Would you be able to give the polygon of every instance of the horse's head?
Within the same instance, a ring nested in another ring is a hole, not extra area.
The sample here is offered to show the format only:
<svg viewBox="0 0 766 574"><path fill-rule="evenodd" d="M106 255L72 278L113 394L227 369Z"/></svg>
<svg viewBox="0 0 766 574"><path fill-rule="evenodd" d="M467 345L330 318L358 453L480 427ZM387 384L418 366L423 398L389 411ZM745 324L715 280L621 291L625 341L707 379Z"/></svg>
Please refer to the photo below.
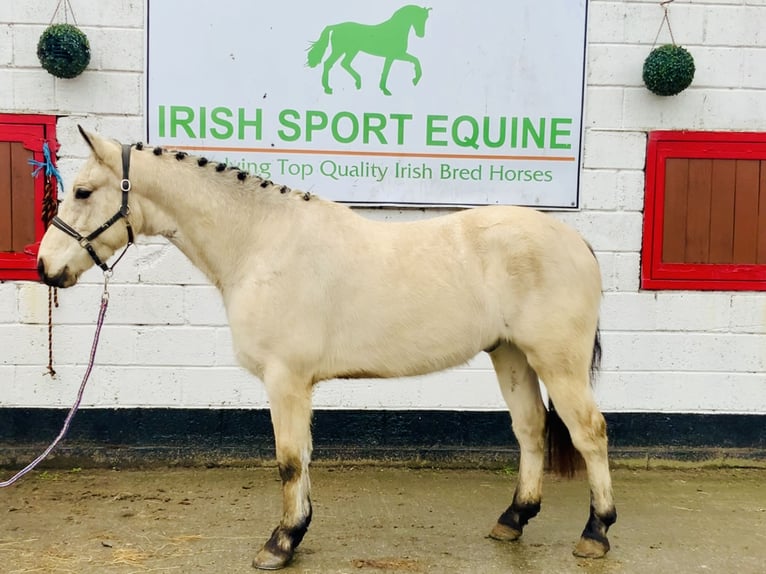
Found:
<svg viewBox="0 0 766 574"><path fill-rule="evenodd" d="M423 38L425 33L425 24L431 9L414 5L406 5L394 12L390 20L396 22L405 27L409 31L410 26L414 30L417 37Z"/></svg>
<svg viewBox="0 0 766 574"><path fill-rule="evenodd" d="M423 38L425 33L425 27L426 21L431 10L431 8L419 7L412 7L417 8L415 20L414 18L413 23L413 28L417 37Z"/></svg>
<svg viewBox="0 0 766 574"><path fill-rule="evenodd" d="M127 243L129 235L126 231L128 224L127 217L116 217L121 208L123 193L121 189L122 171L121 146L116 142L86 132L78 126L83 137L91 149L91 155L78 174L70 191L59 206L57 221L46 232L39 247L37 267L40 277L48 286L67 287L74 285L81 274L96 262L106 261L115 251ZM99 232L100 228L112 219L114 223Z"/></svg>

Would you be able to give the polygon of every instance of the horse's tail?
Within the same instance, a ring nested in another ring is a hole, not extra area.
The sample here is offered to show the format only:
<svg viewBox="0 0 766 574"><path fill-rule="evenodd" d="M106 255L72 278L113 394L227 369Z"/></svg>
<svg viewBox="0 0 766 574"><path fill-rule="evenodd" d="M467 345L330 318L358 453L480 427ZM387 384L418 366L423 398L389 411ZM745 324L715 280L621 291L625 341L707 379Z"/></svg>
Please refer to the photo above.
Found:
<svg viewBox="0 0 766 574"><path fill-rule="evenodd" d="M308 66L312 68L316 67L322 60L324 54L328 46L330 38L330 35L334 27L332 26L325 27L317 41L313 42L308 50L307 61Z"/></svg>
<svg viewBox="0 0 766 574"><path fill-rule="evenodd" d="M578 472L585 468L585 462L581 455L574 446L568 429L556 411L553 403L549 398L549 406L547 418L548 464L549 469L560 476L571 478ZM594 339L594 344L590 368L591 381L599 367L602 353L599 328L597 327Z"/></svg>

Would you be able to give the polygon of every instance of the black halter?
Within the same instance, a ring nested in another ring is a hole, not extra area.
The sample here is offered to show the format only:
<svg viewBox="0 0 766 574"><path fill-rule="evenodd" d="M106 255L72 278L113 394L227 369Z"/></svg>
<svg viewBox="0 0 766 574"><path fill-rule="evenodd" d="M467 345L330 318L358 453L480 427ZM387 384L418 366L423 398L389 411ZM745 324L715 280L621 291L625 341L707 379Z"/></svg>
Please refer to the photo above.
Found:
<svg viewBox="0 0 766 574"><path fill-rule="evenodd" d="M84 236L66 223L57 216L52 219L51 224L76 240L89 254L93 260L104 272L111 271L116 264L122 257L127 249L134 241L134 234L128 218L129 213L128 200L128 193L132 187L129 178L129 172L131 145L122 144L122 179L120 183L122 194L121 207L117 212L89 235ZM128 241L125 249L111 268L99 258L91 242L97 237L118 221L124 218L128 235Z"/></svg>

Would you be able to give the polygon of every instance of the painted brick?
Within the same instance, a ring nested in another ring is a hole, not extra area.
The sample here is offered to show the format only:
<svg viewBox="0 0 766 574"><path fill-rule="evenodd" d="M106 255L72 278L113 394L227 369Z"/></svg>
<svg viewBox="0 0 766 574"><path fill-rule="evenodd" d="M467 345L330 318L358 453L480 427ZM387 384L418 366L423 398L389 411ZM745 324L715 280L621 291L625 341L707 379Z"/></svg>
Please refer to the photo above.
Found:
<svg viewBox="0 0 766 574"><path fill-rule="evenodd" d="M0 69L0 109L18 111L15 108L14 98L15 76L15 72L8 69Z"/></svg>
<svg viewBox="0 0 766 574"><path fill-rule="evenodd" d="M557 214L558 218L568 223L580 231L595 251L638 251L640 247L643 219L640 213L632 212L608 212L591 211L587 212L574 212Z"/></svg>
<svg viewBox="0 0 766 574"><path fill-rule="evenodd" d="M603 333L604 347L609 350L604 356L603 367L608 370L649 371L695 371L752 373L766 371L766 335L745 335L725 333L632 332L622 332L606 331Z"/></svg>
<svg viewBox="0 0 766 574"><path fill-rule="evenodd" d="M589 4L589 84L586 89L581 212L555 215L575 225L596 248L605 288L601 314L606 366L595 389L601 407L611 411L723 412L766 412L763 378L766 343L766 293L639 292L639 271L646 143L645 132L653 129L766 130L766 81L761 69L766 45L764 0L676 0L669 9L675 39L693 53L698 70L693 87L670 99L652 95L642 85L641 72L663 14L656 0L592 0ZM112 297L93 376L85 398L86 406L232 407L269 405L263 385L236 363L220 295L177 249L161 238L142 238L119 265L110 285ZM145 138L143 112L144 2L107 0L77 11L78 21L90 38L94 58L88 71L76 80L57 80L39 68L35 52L37 38L53 13L57 0L0 2L0 110L59 114L60 169L69 187L89 152L77 132L76 124L128 143ZM0 403L6 406L70 406L88 357L103 279L99 269L89 269L75 288L60 291L61 306L54 314L55 380L43 375L47 361L47 288L33 283L0 283L0 381ZM469 365L432 376L388 381L330 381L318 386L314 403L321 408L408 408L505 409L488 358L483 353ZM411 221L454 211L449 209L359 209L359 213L374 220ZM664 28L657 43L670 40Z"/></svg>
<svg viewBox="0 0 766 574"><path fill-rule="evenodd" d="M11 77L11 83L13 91L13 109L17 112L37 113L55 111L57 107L54 92L55 78L40 68L32 70L13 70Z"/></svg>
<svg viewBox="0 0 766 574"><path fill-rule="evenodd" d="M83 372L82 367L70 368L65 366L59 370L54 378L45 373L45 369L40 366L22 366L8 369L15 383L4 388L3 399L3 404L12 407L70 407L75 399ZM86 388L83 398L83 406L89 406L94 395L94 390L97 386L97 375L94 370L92 382ZM8 372L0 366L0 376L8 376ZM11 380L4 377L3 380Z"/></svg>
<svg viewBox="0 0 766 574"><path fill-rule="evenodd" d="M143 48L145 35L142 29L133 28L127 29L111 27L107 28L84 28L83 30L88 36L91 47L92 57L89 68L95 70L143 72L144 64L144 52Z"/></svg>
<svg viewBox="0 0 766 574"><path fill-rule="evenodd" d="M110 367L104 367L100 369L94 391L99 393L101 402L114 406L125 407L173 408L182 406L182 389L179 377L183 377L181 369L175 368L165 368L153 366L132 366L118 368ZM96 380L94 375L94 384Z"/></svg>
<svg viewBox="0 0 766 574"><path fill-rule="evenodd" d="M14 323L18 322L19 318L17 300L17 286L13 283L0 283L0 323Z"/></svg>
<svg viewBox="0 0 766 574"><path fill-rule="evenodd" d="M228 323L226 314L220 292L213 286L195 286L186 286L183 291L183 309L184 315L190 324L205 326L226 326Z"/></svg>
<svg viewBox="0 0 766 574"><path fill-rule="evenodd" d="M254 386L263 387L261 383L254 377L237 368L188 368L179 373L179 399L182 405L189 405L208 404L217 408L237 407L243 404L242 397L243 389ZM263 405L267 404L263 388L259 402Z"/></svg>
<svg viewBox="0 0 766 574"><path fill-rule="evenodd" d="M232 335L228 326L216 329L214 342L215 348L215 364L217 367L222 366L227 367L240 366L236 357Z"/></svg>
<svg viewBox="0 0 766 574"><path fill-rule="evenodd" d="M761 90L697 89L693 87L676 96L666 97L655 96L645 89L635 89L627 88L625 94L625 128L643 130L664 129L750 131L757 131L764 128L764 123L753 118L760 118L766 111L766 101Z"/></svg>
<svg viewBox="0 0 766 574"><path fill-rule="evenodd" d="M44 326L11 324L4 323L0 325L0 365L47 365L47 332Z"/></svg>
<svg viewBox="0 0 766 574"><path fill-rule="evenodd" d="M9 24L0 24L0 67L8 66L13 62L14 54L13 31L13 27Z"/></svg>
<svg viewBox="0 0 766 574"><path fill-rule="evenodd" d="M109 287L110 298L106 321L110 324L145 325L178 325L186 323L183 305L183 288L179 286L138 286L112 283ZM54 322L58 324L81 324L94 325L97 318L103 289L101 285L81 285L74 288L58 291L59 307L54 309ZM25 323L47 323L47 287L35 284L25 284L20 287L19 304L21 321Z"/></svg>
<svg viewBox="0 0 766 574"><path fill-rule="evenodd" d="M207 327L166 327L158 328L140 327L135 330L136 336L136 360L146 366L201 366L213 364L215 359L214 352L215 329Z"/></svg>
<svg viewBox="0 0 766 574"><path fill-rule="evenodd" d="M695 61L695 72L692 85L696 88L705 87L726 87L735 88L743 85L744 54L740 47L710 47L696 46L689 49Z"/></svg>
<svg viewBox="0 0 766 574"><path fill-rule="evenodd" d="M586 169L582 171L580 181L580 205L583 210L613 210L617 208L618 200L618 172L615 170L604 170Z"/></svg>
<svg viewBox="0 0 766 574"><path fill-rule="evenodd" d="M667 97L656 96L644 87L625 90L625 113L624 118L625 128L650 131L660 125L664 129L707 129L705 123L711 120L705 117L705 104L706 92L691 87L677 96Z"/></svg>
<svg viewBox="0 0 766 574"><path fill-rule="evenodd" d="M664 331L692 331L725 333L729 330L731 299L729 293L671 292L658 292L656 296L656 305L657 329Z"/></svg>
<svg viewBox="0 0 766 574"><path fill-rule="evenodd" d="M47 324L48 318L48 304L49 292L47 287L39 283L26 282L19 284L17 292L14 292L14 301L17 305L18 310L17 317L17 321L22 323L39 324Z"/></svg>
<svg viewBox="0 0 766 574"><path fill-rule="evenodd" d="M73 112L81 112L93 114L125 114L136 115L141 112L141 75L137 73L101 72L87 70L77 77L67 80L58 80L56 84L56 102L61 109Z"/></svg>
<svg viewBox="0 0 766 574"><path fill-rule="evenodd" d="M100 337L96 358L97 364L101 366L110 365L135 365L138 361L138 355L136 351L137 341L141 333L138 329L132 326L114 325L105 320ZM54 355L58 364L72 364L80 368L87 364L95 331L95 319L92 325L78 325L58 324L54 326L53 341ZM46 348L46 359L42 364L47 364L47 335L41 340ZM40 325L39 329L43 330L46 328Z"/></svg>
<svg viewBox="0 0 766 574"><path fill-rule="evenodd" d="M657 329L658 324L657 315L657 303L656 296L651 293L606 292L603 297L601 306L600 323L602 331L651 331Z"/></svg>
<svg viewBox="0 0 766 574"><path fill-rule="evenodd" d="M140 257L135 261L139 271L139 279L140 283L163 284L204 285L210 284L204 274L199 270L174 246L166 242L142 248Z"/></svg>
<svg viewBox="0 0 766 574"><path fill-rule="evenodd" d="M751 333L766 334L766 294L733 294L731 297L730 327L733 332L742 333Z"/></svg>
<svg viewBox="0 0 766 574"><path fill-rule="evenodd" d="M667 26L663 21L664 12L657 1L649 2L628 2L624 4L627 17L625 21L623 42L629 43L644 44L648 56L656 37L656 45L660 45L673 42ZM684 46L696 45L704 42L705 26L705 20L707 13L711 11L710 7L697 6L693 3L683 3L676 1L670 9L669 16L675 41Z"/></svg>
<svg viewBox="0 0 766 574"><path fill-rule="evenodd" d="M634 292L638 291L640 280L640 254L637 252L619 253L615 254L614 269L614 285L617 290L622 291Z"/></svg>
<svg viewBox="0 0 766 574"><path fill-rule="evenodd" d="M145 140L144 121L142 116L98 116L86 114L82 115L73 114L59 119L57 129L60 141L66 152L67 156L74 156L72 160L77 168L81 167L83 159L87 158L90 153L89 149L76 128L79 123L86 130L107 135L124 143L130 143Z"/></svg>
<svg viewBox="0 0 766 574"><path fill-rule="evenodd" d="M605 131L597 130L589 130L585 135L583 162L585 168L643 169L645 162L646 134L642 132Z"/></svg>
<svg viewBox="0 0 766 574"><path fill-rule="evenodd" d="M580 207L584 210L615 211L642 211L644 198L644 176L643 171L635 170L614 170L584 169L581 175L580 186Z"/></svg>
<svg viewBox="0 0 766 574"><path fill-rule="evenodd" d="M736 413L751 414L766 412L766 395L763 391L763 377L759 374L748 373L656 372L647 377L647 372L631 372L601 371L594 386L597 402L602 409L608 412L656 412L658 397L661 397L664 412Z"/></svg>
<svg viewBox="0 0 766 574"><path fill-rule="evenodd" d="M618 197L618 209L625 211L643 211L644 207L645 179L643 170L621 170L618 175L617 193Z"/></svg>
<svg viewBox="0 0 766 574"><path fill-rule="evenodd" d="M34 68L39 69L41 65L37 55L37 45L41 35L47 27L47 24L18 24L13 26L13 66L21 68Z"/></svg>
<svg viewBox="0 0 766 574"><path fill-rule="evenodd" d="M649 52L645 46L625 44L591 45L588 54L587 77L588 84L594 86L606 85L611 86L634 86L643 85L642 75L643 63Z"/></svg>
<svg viewBox="0 0 766 574"><path fill-rule="evenodd" d="M764 22L763 7L757 7L723 6L707 12L704 29L705 33L704 40L707 45L730 46L766 46L766 30L764 30Z"/></svg>
<svg viewBox="0 0 766 574"><path fill-rule="evenodd" d="M740 49L743 61L743 74L742 87L747 88L766 89L766 75L763 70L766 59L766 48L762 48L744 49Z"/></svg>
<svg viewBox="0 0 766 574"><path fill-rule="evenodd" d="M588 127L597 128L600 126L608 125L618 127L623 126L624 91L624 87L591 86L586 90L584 124Z"/></svg>

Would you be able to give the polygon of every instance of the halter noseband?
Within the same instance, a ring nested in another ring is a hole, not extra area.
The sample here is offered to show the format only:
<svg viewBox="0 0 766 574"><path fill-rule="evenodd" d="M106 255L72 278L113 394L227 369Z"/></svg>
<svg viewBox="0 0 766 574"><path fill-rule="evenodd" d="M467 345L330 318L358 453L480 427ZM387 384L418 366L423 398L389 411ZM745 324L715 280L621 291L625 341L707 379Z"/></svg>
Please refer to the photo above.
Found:
<svg viewBox="0 0 766 574"><path fill-rule="evenodd" d="M122 144L122 179L120 183L122 194L121 207L117 212L89 235L84 236L62 220L57 215L52 219L51 224L76 240L89 254L95 263L105 272L111 271L124 254L128 247L134 243L134 234L128 218L129 213L128 194L131 188L131 183L129 179L129 173L131 145ZM124 218L128 235L128 241L126 247L111 268L100 259L90 241L97 237L118 221Z"/></svg>

